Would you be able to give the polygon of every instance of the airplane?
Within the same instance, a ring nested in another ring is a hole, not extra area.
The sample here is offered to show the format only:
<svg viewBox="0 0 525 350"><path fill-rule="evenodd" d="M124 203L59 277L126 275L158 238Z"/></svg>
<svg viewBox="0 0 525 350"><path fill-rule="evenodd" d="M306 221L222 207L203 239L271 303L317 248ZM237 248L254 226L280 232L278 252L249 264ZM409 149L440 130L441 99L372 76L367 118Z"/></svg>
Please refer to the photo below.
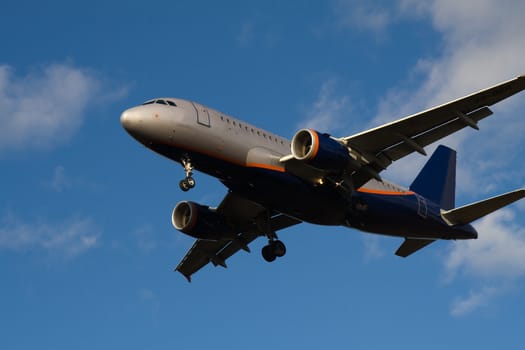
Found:
<svg viewBox="0 0 525 350"><path fill-rule="evenodd" d="M337 137L316 130L300 129L290 140L195 102L176 98L155 98L123 111L120 119L122 126L136 140L151 150L182 165L186 176L178 184L183 192L195 187L194 169L221 180L228 192L216 208L189 201L179 202L173 210L171 220L175 229L197 239L175 269L190 282L193 274L208 264L227 267L226 260L240 250L250 252L249 244L258 237L266 237L269 243L262 248L262 256L269 263L285 255L287 246L277 237L277 231L303 222L322 225L343 226L370 233L404 238L395 255L406 257L438 240L457 240L476 239L478 235L471 222L525 197L524 188L456 208L455 203L456 171L456 151L442 145L438 146L408 189L381 178L381 172L395 161L415 152L426 155L425 147L465 127L478 129L478 122L494 113L489 107L525 89L525 74L472 94L351 136Z"/></svg>

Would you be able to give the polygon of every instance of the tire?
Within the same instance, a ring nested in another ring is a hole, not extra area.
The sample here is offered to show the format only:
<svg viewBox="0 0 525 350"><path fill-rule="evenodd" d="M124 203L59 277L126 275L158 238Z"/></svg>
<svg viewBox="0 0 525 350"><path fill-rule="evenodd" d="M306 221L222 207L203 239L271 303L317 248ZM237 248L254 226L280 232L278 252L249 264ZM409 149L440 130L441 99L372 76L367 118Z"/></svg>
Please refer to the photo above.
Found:
<svg viewBox="0 0 525 350"><path fill-rule="evenodd" d="M271 243L271 247L273 251L273 254L277 257L283 257L286 253L286 248L285 244L281 241L280 240L276 240Z"/></svg>
<svg viewBox="0 0 525 350"><path fill-rule="evenodd" d="M274 253L272 246L268 245L267 245L262 248L262 255L265 261L269 262L273 262L276 258L276 256Z"/></svg>
<svg viewBox="0 0 525 350"><path fill-rule="evenodd" d="M185 180L189 188L191 188L195 187L195 182L194 178L190 177L189 177Z"/></svg>
<svg viewBox="0 0 525 350"><path fill-rule="evenodd" d="M186 180L182 180L179 182L179 186L182 191L187 192L190 188L190 187L187 181Z"/></svg>

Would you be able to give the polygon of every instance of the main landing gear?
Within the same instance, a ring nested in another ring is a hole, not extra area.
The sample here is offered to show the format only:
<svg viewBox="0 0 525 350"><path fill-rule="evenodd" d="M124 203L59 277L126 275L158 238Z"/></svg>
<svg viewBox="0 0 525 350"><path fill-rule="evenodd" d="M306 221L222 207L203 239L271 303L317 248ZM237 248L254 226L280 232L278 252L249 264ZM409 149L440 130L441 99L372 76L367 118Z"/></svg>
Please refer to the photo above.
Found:
<svg viewBox="0 0 525 350"><path fill-rule="evenodd" d="M262 255L264 259L268 262L272 262L278 257L283 257L286 253L286 247L282 241L278 240L269 240L269 241L268 245L264 246L262 249Z"/></svg>
<svg viewBox="0 0 525 350"><path fill-rule="evenodd" d="M265 236L267 236L268 240L268 244L263 247L261 252L263 257L265 261L269 262L273 262L279 257L283 257L286 253L286 247L282 241L278 240L277 235L272 227L271 222L271 210L267 209L266 214L266 218L259 218L263 220L258 221L259 228L262 232L266 232Z"/></svg>
<svg viewBox="0 0 525 350"><path fill-rule="evenodd" d="M193 166L190 159L187 157L181 158L181 162L184 168L186 175L185 179L181 180L179 183L180 189L185 192L189 190L195 186L195 181L193 177L192 178L193 172Z"/></svg>

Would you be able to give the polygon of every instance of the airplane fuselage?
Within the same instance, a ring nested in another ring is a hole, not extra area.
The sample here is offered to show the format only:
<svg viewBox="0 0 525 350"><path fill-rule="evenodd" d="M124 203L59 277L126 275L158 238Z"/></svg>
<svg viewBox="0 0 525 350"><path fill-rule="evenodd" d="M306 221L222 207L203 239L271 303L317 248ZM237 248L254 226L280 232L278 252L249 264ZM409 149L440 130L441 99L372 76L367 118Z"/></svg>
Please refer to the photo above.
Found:
<svg viewBox="0 0 525 350"><path fill-rule="evenodd" d="M433 239L468 239L477 238L477 233L470 224L450 226L441 218L439 205L413 192L386 181L371 180L356 191L349 192L338 188L337 184L315 185L287 172L280 159L290 153L291 142L287 139L202 105L181 99L164 98L150 101L142 105L126 110L121 117L122 124L133 137L150 149L181 164L183 159L190 159L195 169L217 178L233 192L265 207L309 223L324 225L340 225L355 228L364 231L394 236Z"/></svg>

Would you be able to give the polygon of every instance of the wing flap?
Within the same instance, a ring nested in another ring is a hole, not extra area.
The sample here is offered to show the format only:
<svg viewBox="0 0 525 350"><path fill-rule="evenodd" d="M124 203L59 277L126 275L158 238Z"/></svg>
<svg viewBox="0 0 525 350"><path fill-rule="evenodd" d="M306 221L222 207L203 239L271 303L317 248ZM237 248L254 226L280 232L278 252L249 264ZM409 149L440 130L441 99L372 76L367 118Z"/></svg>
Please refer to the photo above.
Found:
<svg viewBox="0 0 525 350"><path fill-rule="evenodd" d="M191 282L191 275L195 272L199 270L210 262L210 258L214 256L218 247L219 249L224 242L214 241L197 240L186 254L179 264L175 269L185 276L188 281Z"/></svg>
<svg viewBox="0 0 525 350"><path fill-rule="evenodd" d="M463 120L458 117L458 118L448 122L412 138L412 140L422 147L424 147L433 143L462 129L468 125ZM410 146L405 143L400 143L381 152L379 156L380 157L382 153L386 155L388 159L395 161L415 151ZM487 107L485 107L467 115L466 116L473 121L478 122L494 113Z"/></svg>
<svg viewBox="0 0 525 350"><path fill-rule="evenodd" d="M213 241L197 240L179 264L175 269L185 276L187 280L191 282L191 276L196 272L211 262L215 266L221 266L227 269L226 260L241 249L246 250L249 243L259 236L256 232L252 232L240 234L235 240Z"/></svg>

